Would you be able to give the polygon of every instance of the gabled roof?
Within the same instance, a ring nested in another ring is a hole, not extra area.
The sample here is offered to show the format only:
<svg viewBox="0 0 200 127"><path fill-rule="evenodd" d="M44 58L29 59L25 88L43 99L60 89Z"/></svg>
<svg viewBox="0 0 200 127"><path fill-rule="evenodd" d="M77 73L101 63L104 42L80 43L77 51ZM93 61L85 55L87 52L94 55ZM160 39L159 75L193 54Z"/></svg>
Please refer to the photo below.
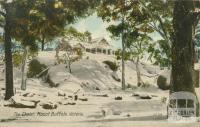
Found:
<svg viewBox="0 0 200 127"><path fill-rule="evenodd" d="M71 45L69 46L75 47L79 45L80 46L86 48L97 48L110 49L114 49L114 47L109 44L107 40L103 37L99 37L101 38L97 38L93 39L89 42L84 42L79 40L73 39L68 41L64 41L67 42Z"/></svg>
<svg viewBox="0 0 200 127"><path fill-rule="evenodd" d="M109 49L113 49L113 48L104 37L99 37L101 38L96 38L92 40L91 39L90 46L92 48L98 48Z"/></svg>
<svg viewBox="0 0 200 127"><path fill-rule="evenodd" d="M105 42L105 44L109 45L109 44L105 38L104 37L100 37L98 38L93 39L92 38L91 43L98 43Z"/></svg>

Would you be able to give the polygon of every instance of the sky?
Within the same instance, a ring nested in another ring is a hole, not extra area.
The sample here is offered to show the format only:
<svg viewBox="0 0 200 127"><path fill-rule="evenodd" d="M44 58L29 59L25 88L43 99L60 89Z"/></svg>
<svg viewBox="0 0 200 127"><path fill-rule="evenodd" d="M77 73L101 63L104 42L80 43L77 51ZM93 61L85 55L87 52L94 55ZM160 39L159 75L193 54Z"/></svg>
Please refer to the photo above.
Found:
<svg viewBox="0 0 200 127"><path fill-rule="evenodd" d="M113 24L117 24L114 22L109 22L111 23L105 22L99 17L98 18L96 13L84 19L79 20L78 22L73 25L73 27L75 27L78 31L82 32L89 31L92 35L93 40L95 38L103 37L112 45L117 48L120 48L121 46L121 41L119 40L115 40L110 38L111 34L105 29L110 25Z"/></svg>
<svg viewBox="0 0 200 127"><path fill-rule="evenodd" d="M100 17L99 18L95 12L94 14L86 18L80 20L72 26L75 27L78 31L82 32L89 31L91 34L92 32L92 38L104 37L110 44L117 48L121 48L121 40L115 40L110 37L111 35L106 29L109 25L114 24L116 24L116 22L112 22L108 23L109 22L104 22ZM150 35L154 41L155 40L161 39L162 38L158 35L159 34L155 32Z"/></svg>

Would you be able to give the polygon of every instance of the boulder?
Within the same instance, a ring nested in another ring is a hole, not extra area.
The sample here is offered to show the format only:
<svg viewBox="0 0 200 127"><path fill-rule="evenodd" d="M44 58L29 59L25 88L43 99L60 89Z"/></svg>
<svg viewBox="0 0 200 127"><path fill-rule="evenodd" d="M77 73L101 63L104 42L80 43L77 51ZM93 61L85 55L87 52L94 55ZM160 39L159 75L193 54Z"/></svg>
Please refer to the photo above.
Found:
<svg viewBox="0 0 200 127"><path fill-rule="evenodd" d="M77 101L78 99L78 95L74 95L74 100Z"/></svg>
<svg viewBox="0 0 200 127"><path fill-rule="evenodd" d="M86 98L78 98L78 100L84 101L88 101L88 99Z"/></svg>
<svg viewBox="0 0 200 127"><path fill-rule="evenodd" d="M133 93L132 96L137 97L139 96L139 93Z"/></svg>
<svg viewBox="0 0 200 127"><path fill-rule="evenodd" d="M34 98L30 97L25 97L27 98L23 98L20 100L25 101L34 102L36 104L40 102L40 100L35 97Z"/></svg>
<svg viewBox="0 0 200 127"><path fill-rule="evenodd" d="M170 73L171 75L170 70L166 70L164 71L158 76L157 83L158 88L162 89L163 90L169 90L170 86Z"/></svg>
<svg viewBox="0 0 200 127"><path fill-rule="evenodd" d="M114 110L113 108L112 113L114 115L121 115L122 112L118 110Z"/></svg>
<svg viewBox="0 0 200 127"><path fill-rule="evenodd" d="M48 96L45 94L38 94L37 93L38 97L41 97L44 98Z"/></svg>
<svg viewBox="0 0 200 127"><path fill-rule="evenodd" d="M61 103L64 105L76 105L76 103L72 101L65 101Z"/></svg>
<svg viewBox="0 0 200 127"><path fill-rule="evenodd" d="M61 64L58 65L54 66L50 68L49 68L47 76L47 84L48 82L50 86L53 87L57 87L62 83L68 79L70 75L68 72L68 71L65 66L67 65Z"/></svg>
<svg viewBox="0 0 200 127"><path fill-rule="evenodd" d="M52 102L47 102L43 103L40 103L40 107L41 105L43 109L56 109L57 108L57 104L56 104Z"/></svg>
<svg viewBox="0 0 200 127"><path fill-rule="evenodd" d="M117 96L116 98L115 96L115 100L122 100L122 97L121 96Z"/></svg>
<svg viewBox="0 0 200 127"><path fill-rule="evenodd" d="M106 94L101 94L103 95L100 94L98 95L94 95L92 96L101 97L108 97L108 95Z"/></svg>
<svg viewBox="0 0 200 127"><path fill-rule="evenodd" d="M74 102L68 102L68 105L76 105L76 103Z"/></svg>
<svg viewBox="0 0 200 127"><path fill-rule="evenodd" d="M111 75L114 80L118 82L121 82L121 80L117 74L116 72L112 72Z"/></svg>
<svg viewBox="0 0 200 127"><path fill-rule="evenodd" d="M62 96L65 97L67 95L62 91L58 91L58 96Z"/></svg>
<svg viewBox="0 0 200 127"><path fill-rule="evenodd" d="M28 97L32 97L36 95L35 93L25 93L21 96Z"/></svg>
<svg viewBox="0 0 200 127"><path fill-rule="evenodd" d="M138 97L140 97L140 99L151 99L152 97L150 95L146 94L142 94Z"/></svg>
<svg viewBox="0 0 200 127"><path fill-rule="evenodd" d="M151 95L151 97L158 97L158 95Z"/></svg>
<svg viewBox="0 0 200 127"><path fill-rule="evenodd" d="M26 100L21 99L18 95L17 97L16 96L12 97L9 101L10 102L4 105L5 106L17 108L36 108L38 102L37 102Z"/></svg>

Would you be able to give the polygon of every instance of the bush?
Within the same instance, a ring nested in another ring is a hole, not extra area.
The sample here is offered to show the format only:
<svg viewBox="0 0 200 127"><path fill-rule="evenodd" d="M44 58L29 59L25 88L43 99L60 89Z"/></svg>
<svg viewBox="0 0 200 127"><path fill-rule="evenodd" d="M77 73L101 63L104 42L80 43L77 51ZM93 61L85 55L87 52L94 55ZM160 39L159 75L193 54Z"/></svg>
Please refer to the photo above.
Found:
<svg viewBox="0 0 200 127"><path fill-rule="evenodd" d="M22 60L22 56L19 52L15 52L13 55L13 63L14 67L19 67L21 64Z"/></svg>
<svg viewBox="0 0 200 127"><path fill-rule="evenodd" d="M109 68L113 71L117 71L119 66L114 62L110 61L103 61L103 63L109 66Z"/></svg>
<svg viewBox="0 0 200 127"><path fill-rule="evenodd" d="M45 69L47 68L47 66L43 64L41 64L38 60L34 59L32 60L31 60L28 66L29 66L27 76L29 78L35 77Z"/></svg>

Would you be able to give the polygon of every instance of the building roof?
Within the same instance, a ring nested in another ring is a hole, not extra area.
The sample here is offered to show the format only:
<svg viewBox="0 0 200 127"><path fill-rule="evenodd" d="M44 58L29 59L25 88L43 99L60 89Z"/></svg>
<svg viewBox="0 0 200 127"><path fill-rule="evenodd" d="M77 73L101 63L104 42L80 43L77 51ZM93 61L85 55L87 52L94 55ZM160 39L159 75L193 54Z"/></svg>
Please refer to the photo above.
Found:
<svg viewBox="0 0 200 127"><path fill-rule="evenodd" d="M80 41L75 39L68 41L69 43L72 47L81 46L85 48L91 48L89 49L95 48L110 49L114 49L114 47L109 44L109 43L105 38L101 37L102 38L97 38L93 39L89 42Z"/></svg>

